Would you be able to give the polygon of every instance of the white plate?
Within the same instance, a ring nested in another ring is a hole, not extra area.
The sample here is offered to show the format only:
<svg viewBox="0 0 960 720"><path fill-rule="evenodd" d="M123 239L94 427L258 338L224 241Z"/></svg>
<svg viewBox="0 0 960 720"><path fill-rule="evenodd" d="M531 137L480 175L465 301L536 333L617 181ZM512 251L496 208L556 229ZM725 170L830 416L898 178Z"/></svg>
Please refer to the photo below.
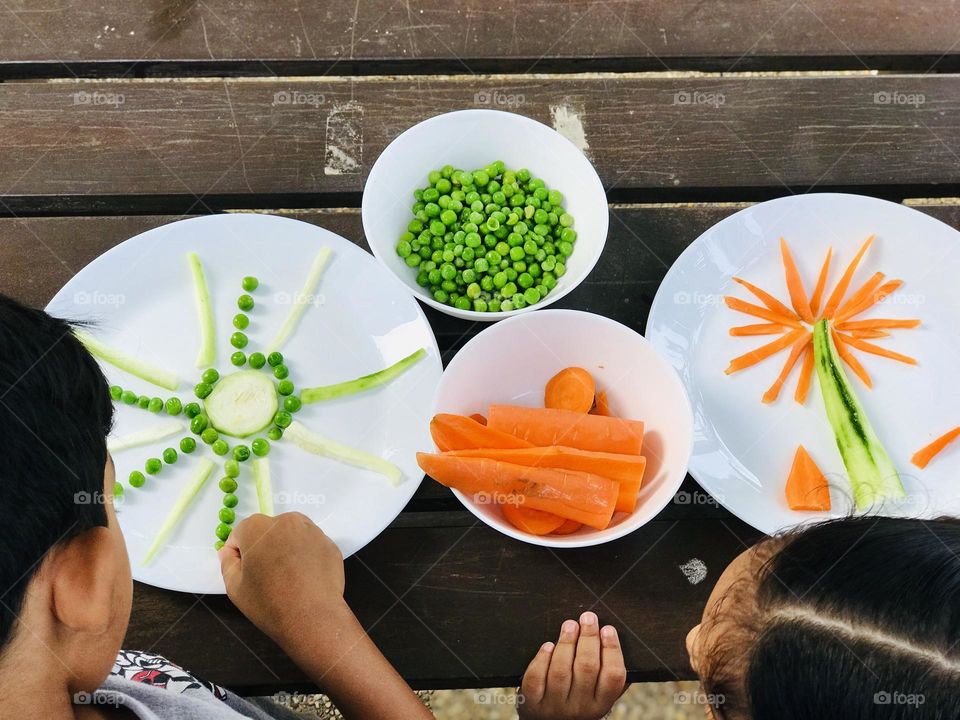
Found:
<svg viewBox="0 0 960 720"><path fill-rule="evenodd" d="M785 353L730 376L723 374L728 360L773 338L730 337L728 327L762 321L726 308L722 299L727 293L748 299L748 294L730 279L734 275L747 279L788 302L780 258L779 237L786 237L810 293L828 246L834 249L828 293L868 234L877 236L850 286L855 290L876 270L906 281L897 293L861 317L920 317L924 324L918 329L898 330L878 343L919 359L916 367L857 352L875 382L872 392L849 373L858 397L902 477L909 498L902 504L872 510L886 514L925 516L960 512L960 484L956 472L960 449L954 447L921 472L908 462L915 451L960 422L960 384L954 381L960 344L956 329L960 303L960 233L931 217L901 205L862 196L826 193L787 197L755 205L726 218L695 240L671 267L657 293L647 324L647 337L678 371L694 406L695 436L690 472L705 489L734 514L762 532L773 533L827 514L791 511L785 503L784 486L797 445L802 443L831 481L834 517L850 513L849 487L814 377L805 407L792 401L798 372L796 368L775 405L762 405L759 398L780 372Z"/></svg>
<svg viewBox="0 0 960 720"><path fill-rule="evenodd" d="M569 536L536 536L520 531L507 522L496 504L482 504L458 491L453 491L465 506L483 522L511 537L537 545L553 547L581 547L601 544L621 537L646 524L670 502L685 477L692 441L692 420L690 406L678 377L653 346L635 331L608 318L585 312L569 310L545 310L509 318L488 328L469 341L448 364L437 392L437 411L461 414L486 413L488 405L498 403L543 407L544 386L551 377L565 367L576 366L590 370L600 389L608 389L612 415L644 421L643 453L648 463L636 509L631 514L616 513L609 528L600 531L586 527Z"/></svg>
<svg viewBox="0 0 960 720"><path fill-rule="evenodd" d="M435 388L442 370L434 336L419 306L374 258L348 241L322 228L287 218L252 214L224 214L172 223L131 238L94 260L62 288L47 308L55 316L96 321L93 332L99 339L180 374L182 384L176 395L186 403L194 399L192 389L202 372L195 367L199 332L185 252L196 250L204 263L213 302L217 332L217 368L223 373L231 371L229 338L242 276L255 274L261 282L250 317L248 354L270 341L288 312L292 295L299 292L311 263L321 247L329 246L333 253L315 301L282 351L297 388L341 381L380 369L423 346L429 355L389 385L357 396L306 406L296 416L308 427L343 442L387 458L401 467L406 481L394 488L381 476L307 454L286 442L273 443L270 457L277 513L295 509L308 515L334 539L346 557L377 536L401 511L423 478L415 462L415 451L432 448L428 426ZM199 455L217 459L202 442L192 457L182 454L175 466L166 466L140 490L127 486L127 475L168 446L177 447L180 435L150 446L124 450L115 455L118 479L127 487L119 514L136 579L159 587L198 593L224 593L213 542L222 495L217 485L222 473L220 464L171 538L152 564L144 568L140 562L175 498L192 473ZM118 405L115 436L150 426L168 417ZM104 364L108 380L137 392L165 398L174 394ZM242 468L238 518L257 511L249 468Z"/></svg>

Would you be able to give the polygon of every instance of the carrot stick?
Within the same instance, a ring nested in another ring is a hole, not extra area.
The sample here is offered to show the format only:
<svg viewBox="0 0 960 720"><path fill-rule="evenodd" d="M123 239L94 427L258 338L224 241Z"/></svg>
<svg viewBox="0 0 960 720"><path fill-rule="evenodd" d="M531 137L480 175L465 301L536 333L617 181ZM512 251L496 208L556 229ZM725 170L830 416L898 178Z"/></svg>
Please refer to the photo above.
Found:
<svg viewBox="0 0 960 720"><path fill-rule="evenodd" d="M784 383L803 352L812 339L812 334L808 333L794 342L789 355L779 375L775 381L762 397L762 402L766 404L773 403L778 397Z"/></svg>
<svg viewBox="0 0 960 720"><path fill-rule="evenodd" d="M896 352L875 344L844 334L838 333L842 340L849 345L862 351L891 359L908 364L917 365L917 360L909 356Z"/></svg>
<svg viewBox="0 0 960 720"><path fill-rule="evenodd" d="M868 298L872 292L881 285L886 275L881 272L876 272L852 295L838 307L836 314L838 320L844 318L849 310L856 307L863 301Z"/></svg>
<svg viewBox="0 0 960 720"><path fill-rule="evenodd" d="M788 506L793 510L826 511L831 510L831 503L828 483L823 473L817 466L804 447L800 445L797 449L787 481L785 490Z"/></svg>
<svg viewBox="0 0 960 720"><path fill-rule="evenodd" d="M565 520L563 525L554 530L551 534L556 535L568 535L578 531L582 527L582 523L570 520Z"/></svg>
<svg viewBox="0 0 960 720"><path fill-rule="evenodd" d="M501 504L501 511L508 522L519 530L538 536L552 533L568 521L561 517L541 510L537 510L513 503Z"/></svg>
<svg viewBox="0 0 960 720"><path fill-rule="evenodd" d="M792 318L796 320L801 319L798 315L775 297L757 286L743 279L733 276L733 280L747 289L763 302L764 305L777 314Z"/></svg>
<svg viewBox="0 0 960 720"><path fill-rule="evenodd" d="M851 330L848 334L853 337L869 339L876 339L890 337L891 333L885 330L873 329L865 329L861 330Z"/></svg>
<svg viewBox="0 0 960 720"><path fill-rule="evenodd" d="M728 375L751 366L773 355L794 343L805 333L810 332L803 328L797 328L777 339L733 359L725 371Z"/></svg>
<svg viewBox="0 0 960 720"><path fill-rule="evenodd" d="M596 389L593 377L587 370L577 367L569 367L560 371L546 383L544 407L568 410L585 413L589 411L594 403Z"/></svg>
<svg viewBox="0 0 960 720"><path fill-rule="evenodd" d="M725 303L731 309L776 323L794 327L800 327L802 323L787 316L775 313L767 308L747 302L732 296L725 296Z"/></svg>
<svg viewBox="0 0 960 720"><path fill-rule="evenodd" d="M866 251L873 242L875 235L870 235L861 247L853 259L830 296L822 314L826 318L832 318L843 299L851 282L857 268L862 258Z"/></svg>
<svg viewBox="0 0 960 720"><path fill-rule="evenodd" d="M922 469L926 467L929 462L949 445L958 437L960 437L960 426L958 426L936 439L928 445L920 449L912 456L911 461L914 465Z"/></svg>
<svg viewBox="0 0 960 720"><path fill-rule="evenodd" d="M610 411L608 397L606 391L601 391L596 394L594 407L590 412L593 414L603 416L610 416Z"/></svg>
<svg viewBox="0 0 960 720"><path fill-rule="evenodd" d="M810 306L799 272L795 264L785 239L781 236L780 241L781 254L785 272L786 282L792 306L801 319L812 324L814 318Z"/></svg>
<svg viewBox="0 0 960 720"><path fill-rule="evenodd" d="M481 447L490 448L515 448L530 447L531 444L509 434L485 426L468 417L450 414L436 414L431 421L430 428L432 437L438 448L442 451L465 449Z"/></svg>
<svg viewBox="0 0 960 720"><path fill-rule="evenodd" d="M750 336L779 334L789 329L787 326L776 323L761 323L741 326L731 327L728 332L732 336Z"/></svg>
<svg viewBox="0 0 960 720"><path fill-rule="evenodd" d="M534 408L505 405L490 405L488 413L488 427L508 433L539 447L558 445L592 451L640 455L643 441L643 425L641 421L579 413L560 409Z"/></svg>
<svg viewBox="0 0 960 720"><path fill-rule="evenodd" d="M881 301L901 287L904 284L902 280L896 279L888 282L878 288L874 293L860 301L857 305L851 308L844 314L838 314L837 319L840 321L853 317L863 312Z"/></svg>
<svg viewBox="0 0 960 720"><path fill-rule="evenodd" d="M815 288L810 300L811 312L816 317L819 310L825 288L832 256L832 247L829 247L823 264L821 268Z"/></svg>
<svg viewBox="0 0 960 720"><path fill-rule="evenodd" d="M487 458L471 458L421 453L417 453L418 464L427 474L442 484L470 495L482 495L487 501L512 502L533 509L547 512L600 529L608 527L615 507L620 487L615 481L592 474L550 468L528 467L501 462Z"/></svg>
<svg viewBox="0 0 960 720"><path fill-rule="evenodd" d="M839 333L835 329L831 329L837 350L841 358L850 368L864 383L868 388L872 388L872 381L867 371L853 354L843 340Z"/></svg>
<svg viewBox="0 0 960 720"><path fill-rule="evenodd" d="M468 416L473 420L478 423L485 426L487 424L486 417L479 413L475 413Z"/></svg>
<svg viewBox="0 0 960 720"><path fill-rule="evenodd" d="M807 345L804 352L803 362L800 375L794 397L795 401L804 405L810 387L814 366L814 354L812 345Z"/></svg>
<svg viewBox="0 0 960 720"><path fill-rule="evenodd" d="M879 318L873 318L862 320L845 320L837 323L835 327L839 330L893 329L896 328L913 328L917 327L921 324L921 320L917 319L901 319Z"/></svg>

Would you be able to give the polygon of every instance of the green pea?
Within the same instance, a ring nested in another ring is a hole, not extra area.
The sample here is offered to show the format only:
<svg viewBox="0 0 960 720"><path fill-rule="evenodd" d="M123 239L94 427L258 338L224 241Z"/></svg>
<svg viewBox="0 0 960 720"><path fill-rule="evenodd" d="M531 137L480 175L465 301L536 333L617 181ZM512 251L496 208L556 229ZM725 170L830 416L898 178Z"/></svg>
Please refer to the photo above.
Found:
<svg viewBox="0 0 960 720"><path fill-rule="evenodd" d="M270 353L267 357L267 362L271 367L275 367L283 363L283 355L279 352L275 351Z"/></svg>
<svg viewBox="0 0 960 720"><path fill-rule="evenodd" d="M222 507L219 511L219 520L223 523L229 525L233 523L235 519L235 512L232 508Z"/></svg>
<svg viewBox="0 0 960 720"><path fill-rule="evenodd" d="M201 376L202 381L211 385L215 384L220 378L219 372L213 368L209 368L203 372Z"/></svg>
<svg viewBox="0 0 960 720"><path fill-rule="evenodd" d="M193 418L201 413L201 408L199 404L194 402L190 402L184 406L184 414L189 418Z"/></svg>
<svg viewBox="0 0 960 720"><path fill-rule="evenodd" d="M267 437L274 442L279 441L282 437L283 433L283 429L277 426L273 426L267 430Z"/></svg>
<svg viewBox="0 0 960 720"><path fill-rule="evenodd" d="M565 228L561 231L560 238L561 240L566 242L573 243L577 240L577 232L571 228Z"/></svg>
<svg viewBox="0 0 960 720"><path fill-rule="evenodd" d="M222 439L218 439L210 446L215 455L221 456L226 455L229 450L229 446L227 442Z"/></svg>
<svg viewBox="0 0 960 720"><path fill-rule="evenodd" d="M196 385L194 389L194 392L197 398L203 399L209 396L213 389L211 385L205 382L201 382Z"/></svg>
<svg viewBox="0 0 960 720"><path fill-rule="evenodd" d="M238 331L232 334L230 338L230 342L232 346L238 349L242 349L247 346L249 340L247 336L243 333Z"/></svg>
<svg viewBox="0 0 960 720"><path fill-rule="evenodd" d="M233 477L227 476L220 479L218 485L221 491L225 493L232 493L236 491L238 484L236 480Z"/></svg>
<svg viewBox="0 0 960 720"><path fill-rule="evenodd" d="M486 312L488 308L486 301L482 299L475 299L473 305L473 310L477 312Z"/></svg>
<svg viewBox="0 0 960 720"><path fill-rule="evenodd" d="M193 453L196 448L196 442L194 438L190 437L185 437L180 440L179 446L181 451L187 454Z"/></svg>
<svg viewBox="0 0 960 720"><path fill-rule="evenodd" d="M261 457L266 456L270 450L270 445L268 441L263 438L255 438L251 444L251 449L254 455Z"/></svg>
<svg viewBox="0 0 960 720"><path fill-rule="evenodd" d="M209 422L207 416L203 414L197 414L191 421L191 431L195 434L201 434L208 426Z"/></svg>
<svg viewBox="0 0 960 720"><path fill-rule="evenodd" d="M167 399L164 405L165 410L168 415L175 416L180 414L183 408L182 401L178 398L172 397Z"/></svg>
<svg viewBox="0 0 960 720"><path fill-rule="evenodd" d="M201 440L206 444L211 445L218 441L219 437L219 433L214 427L208 427L200 433Z"/></svg>
<svg viewBox="0 0 960 720"><path fill-rule="evenodd" d="M241 284L243 289L248 292L252 292L256 290L259 285L259 282L257 278L253 276L245 276L242 280Z"/></svg>
<svg viewBox="0 0 960 720"><path fill-rule="evenodd" d="M289 370L286 365L281 364L274 367L273 373L276 378L282 380L287 378L289 374Z"/></svg>
<svg viewBox="0 0 960 720"><path fill-rule="evenodd" d="M237 367L241 367L246 363L247 359L246 355L242 351L237 351L232 354L230 358L231 364Z"/></svg>
<svg viewBox="0 0 960 720"><path fill-rule="evenodd" d="M245 445L238 445L233 448L233 458L238 462L243 462L249 459L251 453L249 448Z"/></svg>
<svg viewBox="0 0 960 720"><path fill-rule="evenodd" d="M292 423L292 416L290 412L286 411L278 411L275 415L273 421L275 425L281 428L286 428Z"/></svg>
<svg viewBox="0 0 960 720"><path fill-rule="evenodd" d="M139 395L137 399L137 404L139 408L144 409L148 409L150 402L150 398L145 395Z"/></svg>
<svg viewBox="0 0 960 720"><path fill-rule="evenodd" d="M251 367L255 369L259 369L263 367L266 363L266 358L261 352L255 352L250 354L248 361Z"/></svg>
<svg viewBox="0 0 960 720"><path fill-rule="evenodd" d="M521 288L526 289L532 287L534 283L533 277L527 272L523 272L518 276L517 283Z"/></svg>
<svg viewBox="0 0 960 720"><path fill-rule="evenodd" d="M411 254L412 250L411 244L408 241L402 240L396 245L396 251L398 255L402 258L406 258Z"/></svg>
<svg viewBox="0 0 960 720"><path fill-rule="evenodd" d="M116 385L112 385L109 389L110 395L113 401L120 400L123 394L123 390L120 386Z"/></svg>
<svg viewBox="0 0 960 720"><path fill-rule="evenodd" d="M133 470L129 475L128 481L131 487L138 488L143 486L145 482L145 475L141 472L137 470Z"/></svg>
<svg viewBox="0 0 960 720"><path fill-rule="evenodd" d="M237 304L239 309L245 312L250 311L254 307L255 303L253 298L248 294L243 294L238 297Z"/></svg>
<svg viewBox="0 0 960 720"><path fill-rule="evenodd" d="M285 410L291 413L297 412L302 406L302 402L299 397L293 396L288 397L284 398L283 405Z"/></svg>
<svg viewBox="0 0 960 720"><path fill-rule="evenodd" d="M279 384L278 382L277 390L279 394L284 396L288 396L292 394L294 390L294 386L293 382L287 379L283 379Z"/></svg>
<svg viewBox="0 0 960 720"><path fill-rule="evenodd" d="M230 525L221 522L216 528L215 531L216 537L223 541L227 540L231 532L231 528Z"/></svg>
<svg viewBox="0 0 960 720"><path fill-rule="evenodd" d="M238 499L236 495L231 492L225 494L222 503L224 507L233 508L238 504Z"/></svg>
<svg viewBox="0 0 960 720"><path fill-rule="evenodd" d="M224 541L217 539L219 540L215 541L213 546L216 551L218 551L223 548L225 544Z"/></svg>
<svg viewBox="0 0 960 720"><path fill-rule="evenodd" d="M148 458L145 463L145 470L147 474L152 475L158 474L162 468L162 463L161 459L153 457L155 458Z"/></svg>
<svg viewBox="0 0 960 720"><path fill-rule="evenodd" d="M124 493L124 489L121 483L115 481L113 492L114 498L122 497Z"/></svg>
<svg viewBox="0 0 960 720"><path fill-rule="evenodd" d="M502 294L504 297L511 298L517 293L518 289L516 284L511 281L504 286L502 290Z"/></svg>
<svg viewBox="0 0 960 720"><path fill-rule="evenodd" d="M541 298L540 293L535 287L531 287L526 289L524 293L524 297L527 303L532 305L540 301Z"/></svg>
<svg viewBox="0 0 960 720"><path fill-rule="evenodd" d="M421 260L421 256L412 254L405 259L406 264L410 267L417 267ZM429 248L424 248L427 252L429 254Z"/></svg>
<svg viewBox="0 0 960 720"><path fill-rule="evenodd" d="M224 470L227 477L232 478L238 477L240 473L240 467L238 461L234 459L229 459L224 462Z"/></svg>
<svg viewBox="0 0 960 720"><path fill-rule="evenodd" d="M233 320L233 324L236 329L241 330L245 330L249 325L249 317L243 313L239 313L234 316Z"/></svg>
<svg viewBox="0 0 960 720"><path fill-rule="evenodd" d="M130 390L123 390L121 394L121 400L124 404L131 405L136 404L138 398L137 394Z"/></svg>
<svg viewBox="0 0 960 720"><path fill-rule="evenodd" d="M565 212L559 215L559 224L564 227L569 227L574 223L574 218L568 213Z"/></svg>
<svg viewBox="0 0 960 720"><path fill-rule="evenodd" d="M471 307L471 303L470 299L464 296L462 296L457 298L455 302L455 307L462 310L469 310Z"/></svg>
<svg viewBox="0 0 960 720"><path fill-rule="evenodd" d="M150 399L147 409L151 412L158 413L162 411L164 407L164 402L160 397L155 397Z"/></svg>

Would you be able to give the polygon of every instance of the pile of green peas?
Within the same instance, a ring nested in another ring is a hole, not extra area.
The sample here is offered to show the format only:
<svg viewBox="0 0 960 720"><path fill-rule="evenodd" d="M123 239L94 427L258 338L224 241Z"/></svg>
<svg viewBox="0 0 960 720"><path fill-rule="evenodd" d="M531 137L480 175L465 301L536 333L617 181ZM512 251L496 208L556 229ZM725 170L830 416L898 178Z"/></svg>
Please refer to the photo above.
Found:
<svg viewBox="0 0 960 720"><path fill-rule="evenodd" d="M564 197L559 191L548 189L543 180L533 177L528 169L508 170L500 160L468 173L448 165L428 173L428 186L414 191L413 217L396 245L396 252L417 274L417 283L428 290L436 301L464 310L483 312L511 311L539 302L551 292L566 271L566 263L573 250L578 235L573 228L574 218L563 209Z"/></svg>

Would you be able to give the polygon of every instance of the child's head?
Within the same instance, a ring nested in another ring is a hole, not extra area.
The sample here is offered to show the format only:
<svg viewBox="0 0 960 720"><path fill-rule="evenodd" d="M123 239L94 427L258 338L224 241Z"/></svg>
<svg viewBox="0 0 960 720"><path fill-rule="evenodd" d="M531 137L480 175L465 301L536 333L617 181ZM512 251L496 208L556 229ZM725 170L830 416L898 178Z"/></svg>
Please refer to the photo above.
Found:
<svg viewBox="0 0 960 720"><path fill-rule="evenodd" d="M706 695L717 702L712 711L717 720L785 720L817 718L909 718L913 720L960 717L960 519L927 521L867 516L830 522L763 542L740 555L723 573L705 608L702 623L690 632L687 642L693 664L703 682Z"/></svg>
<svg viewBox="0 0 960 720"><path fill-rule="evenodd" d="M64 322L0 296L0 427L3 447L0 465L0 668L7 671L20 666L39 673L47 663L57 663L57 673L68 672L71 689L93 689L106 677L127 627L132 591L129 562L111 501L115 474L105 446L114 413L105 378L96 363Z"/></svg>

